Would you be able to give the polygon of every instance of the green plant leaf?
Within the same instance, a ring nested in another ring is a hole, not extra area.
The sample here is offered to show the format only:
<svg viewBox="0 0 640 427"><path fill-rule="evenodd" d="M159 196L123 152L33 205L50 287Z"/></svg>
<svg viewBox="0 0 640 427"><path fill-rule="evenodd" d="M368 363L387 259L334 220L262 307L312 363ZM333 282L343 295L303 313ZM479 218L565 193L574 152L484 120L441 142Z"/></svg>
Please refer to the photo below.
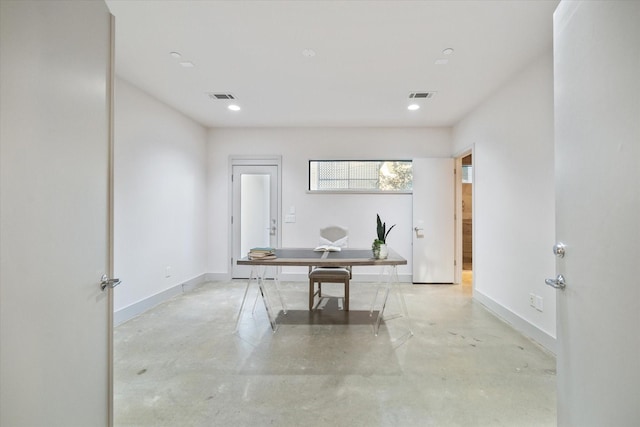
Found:
<svg viewBox="0 0 640 427"><path fill-rule="evenodd" d="M383 243L385 240L385 228L386 224L383 224L380 218L379 214L377 214L377 232L378 240L382 241Z"/></svg>
<svg viewBox="0 0 640 427"><path fill-rule="evenodd" d="M386 239L390 231L394 228L396 224L392 225L387 231L386 228L386 223L383 223L380 218L379 214L377 214L377 234L378 238L377 238L381 243L386 244Z"/></svg>
<svg viewBox="0 0 640 427"><path fill-rule="evenodd" d="M389 228L386 232L385 237L385 241L386 243L386 239L391 230L397 225L395 224Z"/></svg>

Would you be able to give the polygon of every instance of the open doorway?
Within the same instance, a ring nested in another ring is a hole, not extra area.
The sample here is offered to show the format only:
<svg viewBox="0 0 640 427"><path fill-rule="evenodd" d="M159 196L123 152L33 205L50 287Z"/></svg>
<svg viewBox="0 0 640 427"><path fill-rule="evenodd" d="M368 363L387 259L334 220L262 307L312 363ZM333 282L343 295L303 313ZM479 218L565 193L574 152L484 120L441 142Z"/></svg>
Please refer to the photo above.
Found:
<svg viewBox="0 0 640 427"><path fill-rule="evenodd" d="M473 174L472 153L462 157L461 172L461 199L462 233L462 284L465 286L471 286L473 282L473 184Z"/></svg>
<svg viewBox="0 0 640 427"><path fill-rule="evenodd" d="M473 267L474 263L473 238L473 160L472 149L463 152L456 157L456 223L455 227L456 231L456 283L462 284L469 293L472 293L473 285Z"/></svg>
<svg viewBox="0 0 640 427"><path fill-rule="evenodd" d="M461 199L462 221L462 253L463 271L473 271L472 231L473 229L472 208L473 204L472 177L472 155L470 154L462 158L462 195Z"/></svg>

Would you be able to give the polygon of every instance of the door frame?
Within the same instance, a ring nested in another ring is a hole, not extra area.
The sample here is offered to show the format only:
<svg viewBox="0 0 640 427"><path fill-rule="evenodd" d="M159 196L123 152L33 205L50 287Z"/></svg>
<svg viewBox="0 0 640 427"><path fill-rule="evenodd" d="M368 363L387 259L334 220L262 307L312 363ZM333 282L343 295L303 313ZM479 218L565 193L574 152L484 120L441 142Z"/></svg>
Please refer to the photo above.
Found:
<svg viewBox="0 0 640 427"><path fill-rule="evenodd" d="M115 102L115 24L115 16L110 13L110 64L108 73L107 90L108 113L109 117L108 130L108 186L107 217L108 229L107 242L108 246L107 251L108 256L107 273L108 277L114 278L114 244L115 240L114 211L114 185L115 167L114 163L115 137L115 114L114 110ZM108 364L107 373L108 398L107 407L107 426L112 427L114 423L114 307L114 288L107 287L108 298L107 321L108 328L107 335L107 360Z"/></svg>
<svg viewBox="0 0 640 427"><path fill-rule="evenodd" d="M234 234L232 221L233 211L233 181L232 179L234 166L276 166L277 170L277 177L276 216L278 220L276 235L277 242L281 245L282 239L281 221L282 213L281 207L282 205L282 155L255 156L249 155L230 155L228 165L228 213L227 218L229 230L228 237L228 256L229 262L228 277L231 279L233 275L233 252Z"/></svg>
<svg viewBox="0 0 640 427"><path fill-rule="evenodd" d="M463 260L463 235L462 231L463 227L462 216L462 159L470 154L472 155L473 165L472 179L474 183L472 187L472 223L475 223L475 217L476 211L475 207L476 201L475 170L475 144L458 152L454 155L455 163L455 234L455 265L454 280L456 284L462 283ZM475 260L476 249L475 226L472 229L472 255ZM475 273L472 284L472 290L475 288ZM475 272L475 263L473 270Z"/></svg>

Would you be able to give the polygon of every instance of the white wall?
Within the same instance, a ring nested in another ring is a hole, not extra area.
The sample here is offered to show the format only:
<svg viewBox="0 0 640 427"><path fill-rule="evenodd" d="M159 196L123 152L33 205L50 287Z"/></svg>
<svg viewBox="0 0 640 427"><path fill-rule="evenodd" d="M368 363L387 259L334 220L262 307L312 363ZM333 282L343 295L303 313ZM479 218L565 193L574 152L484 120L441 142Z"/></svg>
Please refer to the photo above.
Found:
<svg viewBox="0 0 640 427"><path fill-rule="evenodd" d="M115 96L115 206L114 210L115 244L115 274L123 280L123 284L116 288L114 305L116 312L137 302L198 277L206 273L206 181L207 160L206 151L206 129L123 80L117 78ZM171 277L165 278L167 266L171 266Z"/></svg>
<svg viewBox="0 0 640 427"><path fill-rule="evenodd" d="M295 247L307 247L317 245L319 228L329 225L339 225L349 228L349 247L369 248L375 237L377 212L388 225L398 224L389 236L389 245L409 261L409 265L399 267L399 275L411 275L411 232L412 228L411 195L349 194L307 194L308 159L411 159L417 157L451 157L450 128L433 129L415 128L283 128L235 129L226 128L209 130L209 253L208 272L225 275L229 273L230 267L228 248L230 207L226 205L229 200L229 155L282 155L282 208L283 216L289 212L290 207L295 207L297 223L285 223L281 217L282 235L282 246ZM297 272L301 269L286 269L282 272ZM358 270L364 273L378 271L364 269Z"/></svg>
<svg viewBox="0 0 640 427"><path fill-rule="evenodd" d="M545 277L553 277L555 270L555 259L551 251L555 237L554 207L553 76L552 55L550 51L526 68L453 128L453 148L456 153L474 146L474 275L475 285L474 296L527 334L553 350L556 336L555 291L544 284ZM540 312L529 306L529 293L543 296L544 311Z"/></svg>

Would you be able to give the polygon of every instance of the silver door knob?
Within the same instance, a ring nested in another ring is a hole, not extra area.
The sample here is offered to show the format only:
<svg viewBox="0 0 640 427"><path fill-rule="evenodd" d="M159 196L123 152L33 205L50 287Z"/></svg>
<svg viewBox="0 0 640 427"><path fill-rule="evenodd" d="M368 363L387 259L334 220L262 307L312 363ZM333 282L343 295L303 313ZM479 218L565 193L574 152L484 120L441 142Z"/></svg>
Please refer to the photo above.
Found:
<svg viewBox="0 0 640 427"><path fill-rule="evenodd" d="M113 288L120 284L121 280L117 278L108 278L106 274L101 277L101 284L100 282L101 290L103 291L108 287Z"/></svg>
<svg viewBox="0 0 640 427"><path fill-rule="evenodd" d="M562 242L558 242L558 243L554 245L553 250L554 255L555 255L560 258L563 258L565 254L566 247Z"/></svg>
<svg viewBox="0 0 640 427"><path fill-rule="evenodd" d="M550 286L556 289L559 289L564 290L566 286L565 277L564 279L563 275L559 274L556 278L557 279L545 279L545 283Z"/></svg>

